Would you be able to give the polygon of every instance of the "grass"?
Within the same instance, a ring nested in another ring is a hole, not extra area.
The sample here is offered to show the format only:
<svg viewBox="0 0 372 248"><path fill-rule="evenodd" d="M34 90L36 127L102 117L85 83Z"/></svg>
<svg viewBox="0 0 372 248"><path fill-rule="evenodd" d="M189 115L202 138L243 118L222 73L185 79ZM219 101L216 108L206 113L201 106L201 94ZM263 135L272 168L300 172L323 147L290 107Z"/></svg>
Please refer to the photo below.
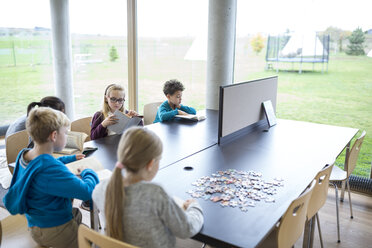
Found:
<svg viewBox="0 0 372 248"><path fill-rule="evenodd" d="M282 70L278 73L279 82L278 89L278 99L277 114L279 118L298 120L340 126L350 127L359 129L358 137L364 129L367 133L359 157L356 169L354 174L369 177L372 158L372 71L372 58L347 56L342 54L335 56L331 56L328 72L323 74L319 71L306 71L301 74L294 72ZM264 71L247 75L251 79L272 75L274 71ZM344 153L337 159L336 164L343 168L344 157Z"/></svg>
<svg viewBox="0 0 372 248"><path fill-rule="evenodd" d="M298 65L280 64L278 92L277 114L279 118L299 120L341 126L357 128L367 132L354 174L369 177L372 155L372 69L372 58L347 56L343 54L330 56L328 72L321 74L321 65L315 65L314 72L311 64L303 64L303 74L297 74ZM178 78L186 85L183 100L186 104L201 109L205 108L206 61L187 61L183 59L191 44L193 39L185 39L161 39L155 40L145 39L139 40L138 68L139 82L139 109L140 113L145 103L164 100L162 85L167 79ZM0 112L0 125L8 124L26 112L27 105L33 101L38 101L44 96L54 94L53 75L53 69L50 63L49 43L38 36L34 43L17 38L15 42L16 46L37 47L44 47L43 56L38 53L33 56L25 50L16 51L17 67L13 66L12 52L5 52L1 49L12 48L3 36L0 40L0 99L1 103ZM80 53L91 53L91 59L100 59L102 63L74 64L74 89L76 118L92 115L101 108L103 91L108 84L115 82L127 86L127 77L126 44L124 40L100 37L85 37L81 39L73 39L73 54ZM237 39L235 65L235 83L268 76L277 75L276 70L265 71L264 51L258 55L249 50L249 39ZM115 44L119 53L119 60L113 63L108 61L108 54L110 46ZM343 155L336 161L340 167L343 163Z"/></svg>

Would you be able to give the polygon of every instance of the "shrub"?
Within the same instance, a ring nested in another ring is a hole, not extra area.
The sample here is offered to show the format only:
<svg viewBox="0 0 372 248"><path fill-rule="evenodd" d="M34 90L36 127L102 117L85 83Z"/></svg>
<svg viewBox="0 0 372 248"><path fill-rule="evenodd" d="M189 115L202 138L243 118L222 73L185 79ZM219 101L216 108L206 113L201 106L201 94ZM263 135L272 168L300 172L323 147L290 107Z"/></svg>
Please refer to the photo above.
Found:
<svg viewBox="0 0 372 248"><path fill-rule="evenodd" d="M119 58L116 47L114 46L113 45L110 49L109 56L110 54L110 61L113 62Z"/></svg>
<svg viewBox="0 0 372 248"><path fill-rule="evenodd" d="M346 54L351 55L364 55L365 53L363 44L365 40L365 35L362 30L361 28L357 28L357 29L353 31L350 37L348 37L348 39L350 43L347 47L348 47L348 51L347 49Z"/></svg>
<svg viewBox="0 0 372 248"><path fill-rule="evenodd" d="M259 34L258 34L252 38L251 41L251 45L253 49L254 52L256 52L256 54L259 54L264 47L264 38Z"/></svg>

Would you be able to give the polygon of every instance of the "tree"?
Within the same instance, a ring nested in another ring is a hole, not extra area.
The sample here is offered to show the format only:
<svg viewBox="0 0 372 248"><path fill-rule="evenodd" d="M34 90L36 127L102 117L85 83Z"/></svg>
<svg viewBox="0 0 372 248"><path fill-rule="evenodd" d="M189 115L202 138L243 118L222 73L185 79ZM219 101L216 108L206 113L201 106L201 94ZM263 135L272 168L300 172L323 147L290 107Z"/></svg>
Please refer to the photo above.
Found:
<svg viewBox="0 0 372 248"><path fill-rule="evenodd" d="M251 41L251 45L253 49L254 53L255 51L257 55L258 55L264 47L264 38L259 34L258 34L252 38Z"/></svg>
<svg viewBox="0 0 372 248"><path fill-rule="evenodd" d="M113 62L119 58L116 47L114 46L113 45L110 49L110 54L109 52L110 57L110 61Z"/></svg>
<svg viewBox="0 0 372 248"><path fill-rule="evenodd" d="M348 50L345 52L349 55L364 55L365 53L363 44L365 40L365 35L362 30L361 28L357 28L357 29L353 31L350 37L348 37L348 39L350 43L347 47L348 47Z"/></svg>
<svg viewBox="0 0 372 248"><path fill-rule="evenodd" d="M346 38L347 37L351 35L351 33L350 31L346 31L336 27L330 26L321 34L326 35L330 35L330 41L334 42L339 45L338 46L339 51L342 52L343 48L343 42Z"/></svg>

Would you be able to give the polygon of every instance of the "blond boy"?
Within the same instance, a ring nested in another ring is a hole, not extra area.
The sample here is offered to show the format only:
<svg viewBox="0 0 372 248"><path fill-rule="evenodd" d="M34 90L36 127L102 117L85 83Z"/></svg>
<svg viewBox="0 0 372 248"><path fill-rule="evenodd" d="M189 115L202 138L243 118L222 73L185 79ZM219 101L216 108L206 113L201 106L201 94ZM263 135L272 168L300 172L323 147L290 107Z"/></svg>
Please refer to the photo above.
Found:
<svg viewBox="0 0 372 248"><path fill-rule="evenodd" d="M73 210L71 199L75 198L83 200L87 200L91 199L92 192L95 186L99 181L95 172L89 169L81 168L81 179L69 171L65 164L85 157L82 154L65 156L55 159L52 155L53 152L62 150L66 144L67 136L66 136L70 123L69 119L61 112L49 108L41 107L30 111L26 124L26 129L35 144L34 148L30 149L23 149L18 155L10 188L3 200L6 207L11 214L25 214L32 237L39 245L49 247L78 247L77 238L77 234L78 226L81 222L81 214L79 210L75 208Z"/></svg>

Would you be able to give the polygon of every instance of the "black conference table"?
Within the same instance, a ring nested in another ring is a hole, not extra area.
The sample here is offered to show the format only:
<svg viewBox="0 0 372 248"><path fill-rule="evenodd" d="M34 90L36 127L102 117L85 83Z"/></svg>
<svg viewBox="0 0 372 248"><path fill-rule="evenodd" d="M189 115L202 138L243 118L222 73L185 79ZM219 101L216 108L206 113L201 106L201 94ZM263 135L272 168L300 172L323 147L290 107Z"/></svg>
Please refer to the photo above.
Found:
<svg viewBox="0 0 372 248"><path fill-rule="evenodd" d="M273 203L258 202L256 207L249 208L247 212L242 212L239 208L223 207L216 203L198 199L204 211L205 222L201 232L192 238L219 247L255 247L266 237L294 199L298 197L315 176L326 164L334 161L344 148L349 146L352 139L358 131L357 129L333 126L304 122L279 119L277 125L265 132L266 126L258 126L249 133L221 145L217 145L218 111L206 110L206 120L199 122L193 122L177 119L170 122L152 124L145 127L155 132L163 142L163 153L159 172L153 181L163 186L170 195L175 195L184 199L189 199L190 195L185 192L194 187L190 184L203 176L209 176L219 170L235 169L242 170L251 170L263 173L263 179L268 180L278 177L284 178L284 187L280 187ZM95 156L106 168L112 170L116 161L116 151L121 135L115 135L88 142L84 146L99 147L91 156Z"/></svg>
<svg viewBox="0 0 372 248"><path fill-rule="evenodd" d="M160 162L160 168L164 168L178 161L216 144L217 142L218 116L218 110L203 110L199 112L207 117L206 119L198 122L177 118L172 121L147 125L146 128L154 132L159 136L163 143L163 151L162 158ZM113 135L84 143L84 147L95 147L99 148L90 155L96 157L106 169L112 170L117 160L117 156L116 152L121 135Z"/></svg>
<svg viewBox="0 0 372 248"><path fill-rule="evenodd" d="M284 178L284 186L279 188L274 203L258 202L256 207L249 207L247 212L242 212L239 208L223 207L209 200L198 199L204 211L205 222L201 231L193 238L217 247L255 247L264 239L287 209L292 200L298 197L321 169L328 163L332 163L349 143L358 131L357 129L286 120L278 120L278 124L266 132L260 126L250 133L225 144L213 146L194 155L180 161L159 171L154 181L164 187L169 194L185 199L191 198L187 191L194 188L191 183L203 176L209 176L219 170L235 169L240 170L261 172L263 179L268 180L278 177ZM186 170L185 167L194 167L191 169Z"/></svg>

